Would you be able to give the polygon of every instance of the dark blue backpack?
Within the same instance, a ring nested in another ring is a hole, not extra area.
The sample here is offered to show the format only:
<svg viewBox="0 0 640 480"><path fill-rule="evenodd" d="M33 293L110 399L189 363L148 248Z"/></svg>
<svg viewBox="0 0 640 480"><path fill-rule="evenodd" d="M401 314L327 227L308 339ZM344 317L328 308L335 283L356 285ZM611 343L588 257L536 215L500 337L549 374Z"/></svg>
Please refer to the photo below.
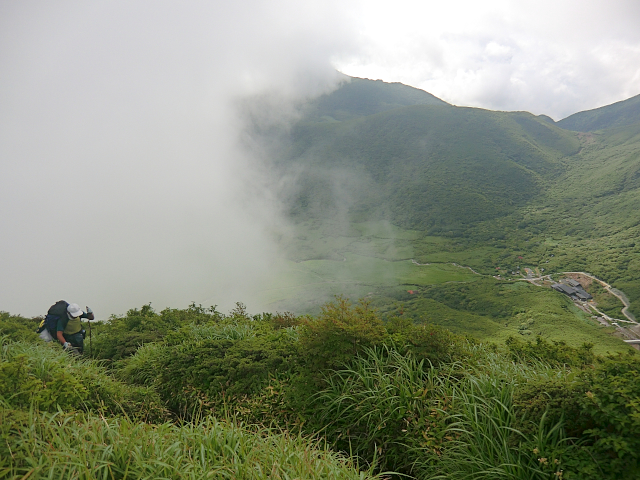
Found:
<svg viewBox="0 0 640 480"><path fill-rule="evenodd" d="M57 333L57 325L58 321L62 316L66 314L68 304L65 300L60 300L50 307L47 314L40 324L37 333L41 333L45 328L55 340Z"/></svg>

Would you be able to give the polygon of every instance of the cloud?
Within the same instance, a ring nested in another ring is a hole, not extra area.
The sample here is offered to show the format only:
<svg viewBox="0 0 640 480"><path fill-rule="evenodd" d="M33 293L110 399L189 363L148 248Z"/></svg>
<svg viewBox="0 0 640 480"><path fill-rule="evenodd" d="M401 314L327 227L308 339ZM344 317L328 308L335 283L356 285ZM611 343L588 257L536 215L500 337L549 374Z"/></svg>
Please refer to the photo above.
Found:
<svg viewBox="0 0 640 480"><path fill-rule="evenodd" d="M316 94L337 80L331 58L353 47L347 15L332 2L308 4L289 1L207 2L203 1L46 2L3 2L0 12L0 215L3 227L0 263L0 309L27 315L41 314L59 298L92 306L101 318L151 301L154 307L184 307L192 301L231 307L236 300L248 303L250 309L261 308L254 301L255 285L267 279L279 251L272 239L273 229L282 219L278 202L269 192L268 178L261 175L260 159L241 146L244 121L237 107L240 98L268 91L285 102Z"/></svg>
<svg viewBox="0 0 640 480"><path fill-rule="evenodd" d="M387 2L371 1L361 20L362 43L365 54L342 60L338 68L350 75L401 82L422 88L454 104L504 110L527 110L537 114L544 113L558 119L580 110L593 108L640 94L640 31L636 25L640 17L640 3L633 1L608 2L601 0L586 3L575 0L558 3L550 0L509 2L503 0L438 2L419 2L399 0L390 9Z"/></svg>
<svg viewBox="0 0 640 480"><path fill-rule="evenodd" d="M252 305L254 286L270 277L278 251L271 237L284 223L270 173L245 137L244 97L263 98L263 109L251 113L272 124L295 118L295 103L332 87L336 80L335 65L347 74L402 82L422 88L454 104L549 114L556 119L582 109L592 108L640 93L640 4L634 0L580 2L487 0L483 2L346 1L247 0L243 2L169 1L52 2L30 0L0 3L0 219L3 229L0 245L0 309L35 316L60 298L93 306L100 315L115 314L150 301L157 307L183 306L191 301L221 304L226 309L238 299Z"/></svg>

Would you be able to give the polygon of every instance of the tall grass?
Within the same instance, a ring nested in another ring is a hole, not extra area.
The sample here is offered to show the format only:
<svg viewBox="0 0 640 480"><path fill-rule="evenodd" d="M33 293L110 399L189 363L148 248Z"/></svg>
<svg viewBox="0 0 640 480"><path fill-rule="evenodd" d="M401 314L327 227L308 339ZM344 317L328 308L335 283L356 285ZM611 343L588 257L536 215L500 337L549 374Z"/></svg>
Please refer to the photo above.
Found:
<svg viewBox="0 0 640 480"><path fill-rule="evenodd" d="M2 441L0 445L0 478L50 479L71 478L81 480L110 479L182 479L224 478L240 480L268 479L357 479L362 480L380 478L367 471L359 471L349 459L331 452L318 443L298 436L290 436L265 429L251 432L235 424L222 422L209 418L179 426L169 423L154 425L133 422L126 418L114 419L74 415L30 413L19 429L8 427L8 411L0 408Z"/></svg>
<svg viewBox="0 0 640 480"><path fill-rule="evenodd" d="M547 425L544 416L538 427L537 433L529 437L516 428L519 423L512 404L513 385L502 379L491 381L487 378L470 377L454 389L453 408L447 433L453 439L443 451L443 455L438 464L420 468L425 473L440 473L436 478L475 479L510 479L527 480L557 478L562 470L558 458L553 458L564 446L566 440L561 424Z"/></svg>
<svg viewBox="0 0 640 480"><path fill-rule="evenodd" d="M446 369L439 370L408 354L402 354L388 347L366 349L350 367L336 372L327 378L327 387L315 396L314 403L320 425L326 425L324 432L338 447L368 459L377 458L382 468L409 473L415 460L410 452L424 448L434 454L439 453L444 435L443 413L450 401L450 385L456 382L452 377L459 368L458 364L452 364Z"/></svg>
<svg viewBox="0 0 640 480"><path fill-rule="evenodd" d="M513 395L518 385L540 378L567 377L571 373L562 369L556 369L542 362L517 363L498 353L476 345L473 357L474 361L467 365L465 374L461 381L451 385L451 408L446 414L446 438L450 439L437 463L421 459L416 462L416 473L425 478L441 478L467 480L502 479L525 480L562 479L561 451L565 453L569 447L561 422L552 424L543 416L536 426L525 433L518 428L527 420L519 417L513 403Z"/></svg>
<svg viewBox="0 0 640 480"><path fill-rule="evenodd" d="M518 385L537 379L570 375L566 371L551 368L541 362L524 364L513 362L503 355L480 346L468 346L469 359L464 363L458 362L435 367L408 354L402 354L388 347L365 350L352 365L327 377L327 387L315 396L314 402L318 426L326 425L323 431L336 447L370 460L376 458L382 468L416 476L421 479L441 478L456 479L502 479L525 480L562 478L561 454L569 448L561 423L551 424L544 419L524 433L518 429L528 420L519 417L513 403L513 394Z"/></svg>

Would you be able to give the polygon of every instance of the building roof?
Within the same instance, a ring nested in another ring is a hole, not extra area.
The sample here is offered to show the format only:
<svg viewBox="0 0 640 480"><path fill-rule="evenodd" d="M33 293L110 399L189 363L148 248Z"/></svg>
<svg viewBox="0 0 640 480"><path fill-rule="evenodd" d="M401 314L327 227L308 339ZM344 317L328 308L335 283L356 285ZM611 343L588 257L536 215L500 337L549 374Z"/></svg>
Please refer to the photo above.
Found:
<svg viewBox="0 0 640 480"><path fill-rule="evenodd" d="M572 295L575 293L575 289L566 285L558 283L551 285L551 289L552 288L558 291L567 295Z"/></svg>
<svg viewBox="0 0 640 480"><path fill-rule="evenodd" d="M582 300L588 300L594 298L583 289L579 287L580 288L574 288L570 286L559 283L555 283L550 287L560 292L572 297L576 297Z"/></svg>
<svg viewBox="0 0 640 480"><path fill-rule="evenodd" d="M594 298L582 288L576 288L575 290L576 294L579 298L588 300Z"/></svg>

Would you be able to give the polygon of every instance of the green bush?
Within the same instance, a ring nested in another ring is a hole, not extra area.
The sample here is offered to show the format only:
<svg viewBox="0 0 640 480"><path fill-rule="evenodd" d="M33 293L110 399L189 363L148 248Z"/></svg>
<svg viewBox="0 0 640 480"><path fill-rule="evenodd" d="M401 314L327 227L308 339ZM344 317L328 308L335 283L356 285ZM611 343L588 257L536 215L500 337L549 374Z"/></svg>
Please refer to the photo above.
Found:
<svg viewBox="0 0 640 480"><path fill-rule="evenodd" d="M32 318L25 318L18 315L12 315L7 312L0 311L0 336L5 336L9 339L15 341L22 341L35 342L40 341L36 331L42 319L38 317Z"/></svg>
<svg viewBox="0 0 640 480"><path fill-rule="evenodd" d="M115 361L125 358L133 354L141 345L162 340L167 334L174 332L187 325L200 325L220 321L223 317L214 307L206 308L192 304L186 309L166 309L157 314L150 305L145 305L140 309L130 309L125 316L119 317L113 316L104 324L95 324L95 329L90 348L87 353L94 358Z"/></svg>
<svg viewBox="0 0 640 480"><path fill-rule="evenodd" d="M374 310L365 301L353 306L345 297L337 297L335 301L324 305L318 318L306 320L300 333L300 345L309 369L316 372L342 367L366 348L381 345L386 335L385 327Z"/></svg>
<svg viewBox="0 0 640 480"><path fill-rule="evenodd" d="M69 412L81 410L99 412L109 415L125 414L135 418L154 421L167 419L167 413L156 393L148 388L130 386L116 380L107 374L104 368L92 361L69 355L58 347L50 344L31 344L23 342L11 342L5 336L1 343L0 376L0 394L5 404L14 409L34 409L53 412L60 410Z"/></svg>
<svg viewBox="0 0 640 480"><path fill-rule="evenodd" d="M256 335L244 335L247 329L232 330L221 324L219 328L208 330L208 336L195 336L183 337L183 343L161 345L151 344L139 349L136 354L120 363L119 377L127 381L145 385L153 385L173 412L180 415L189 414L193 409L202 407L220 409L233 398L256 394L269 384L269 378L294 370L299 353L297 334L287 328Z"/></svg>
<svg viewBox="0 0 640 480"><path fill-rule="evenodd" d="M579 387L585 393L578 398L582 415L587 417L589 423L583 433L587 440L593 445L590 451L607 478L615 478L636 479L640 477L640 355L629 354L607 358L593 370L585 373Z"/></svg>
<svg viewBox="0 0 640 480"><path fill-rule="evenodd" d="M419 358L435 364L447 363L455 361L462 358L466 355L466 345L473 340L455 334L448 330L439 326L428 323L414 324L400 332L397 332L394 337L395 343L404 346L404 350L409 352Z"/></svg>
<svg viewBox="0 0 640 480"><path fill-rule="evenodd" d="M87 398L88 394L87 388L68 370L60 363L48 365L43 375L36 375L33 367L29 362L29 357L25 354L20 354L7 361L3 360L0 364L0 391L5 402L13 408L24 409L35 408L48 411L55 411L59 408L66 410L79 408Z"/></svg>
<svg viewBox="0 0 640 480"><path fill-rule="evenodd" d="M552 422L562 422L574 448L563 457L566 478L637 479L640 473L640 356L633 354L606 357L593 367L567 374L563 377L541 379L519 387L514 395L515 408L522 416L521 426L525 428L545 416Z"/></svg>
<svg viewBox="0 0 640 480"><path fill-rule="evenodd" d="M577 348L572 347L568 345L563 341L554 341L550 342L541 337L537 337L535 343L528 341L523 341L513 337L509 337L505 342L508 350L513 360L523 362L532 361L530 360L541 361L556 366L563 366L582 367L592 365L596 360L596 356L593 352L594 345L590 343L586 343Z"/></svg>
<svg viewBox="0 0 640 480"><path fill-rule="evenodd" d="M518 386L514 392L513 403L519 419L517 427L525 433L533 433L542 418L546 417L547 421L554 423L564 422L566 432L571 437L579 437L585 429L585 420L582 416L581 409L578 398L586 392L576 381L576 375L568 371L565 375L535 378L528 382Z"/></svg>

